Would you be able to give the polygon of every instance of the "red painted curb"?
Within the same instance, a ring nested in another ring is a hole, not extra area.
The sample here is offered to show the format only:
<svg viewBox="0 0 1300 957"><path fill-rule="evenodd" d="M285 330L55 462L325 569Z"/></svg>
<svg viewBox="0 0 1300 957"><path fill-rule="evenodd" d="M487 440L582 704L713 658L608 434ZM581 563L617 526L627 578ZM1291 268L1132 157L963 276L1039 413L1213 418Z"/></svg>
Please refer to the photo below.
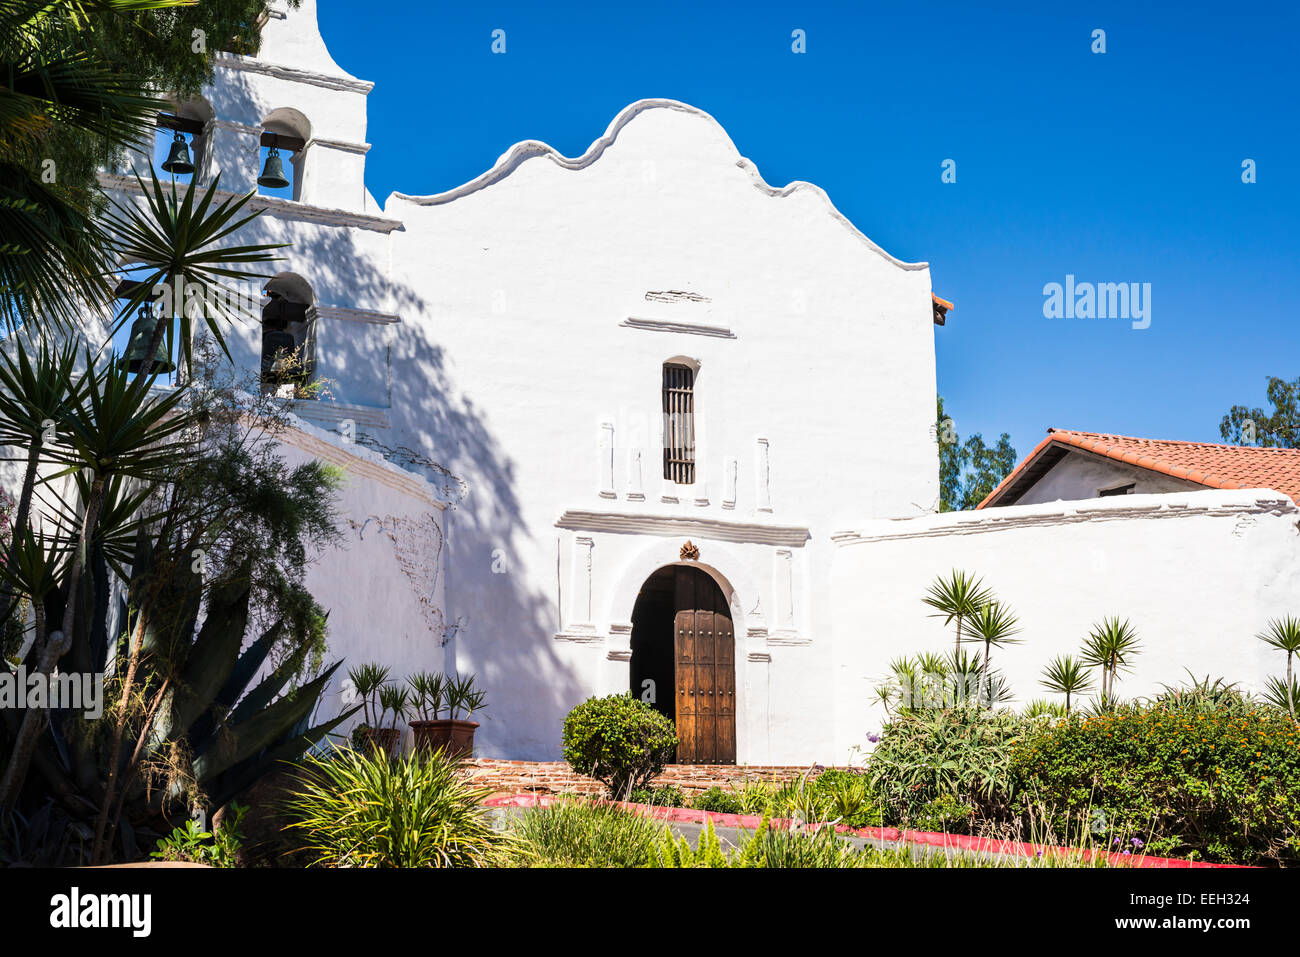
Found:
<svg viewBox="0 0 1300 957"><path fill-rule="evenodd" d="M1080 852L1066 847L883 827L852 828L837 824L837 832L889 842L899 842L977 852L1033 857L1048 854L1071 854ZM756 829L761 823L760 816L711 812L682 808L671 808L625 802L611 802L640 814L673 821L700 823L711 821L716 825ZM1248 865L1224 864L1108 852L1104 855L1109 862L1142 868L1242 868ZM567 798L560 795L541 795L522 793L484 801L485 806L502 807L546 807ZM789 828L793 822L788 819L773 818L769 822L770 827ZM1084 860L1092 861L1098 852L1085 849L1082 853Z"/></svg>

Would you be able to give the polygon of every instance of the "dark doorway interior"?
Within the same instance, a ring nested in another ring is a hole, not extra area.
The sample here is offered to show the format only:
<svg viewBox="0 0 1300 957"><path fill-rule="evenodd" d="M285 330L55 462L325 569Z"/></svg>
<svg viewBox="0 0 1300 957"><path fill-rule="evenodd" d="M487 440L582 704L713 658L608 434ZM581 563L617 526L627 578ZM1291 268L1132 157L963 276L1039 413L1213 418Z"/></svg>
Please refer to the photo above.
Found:
<svg viewBox="0 0 1300 957"><path fill-rule="evenodd" d="M663 714L675 721L673 622L675 613L674 594L674 566L665 566L649 577L640 590L632 616L630 688L633 697L646 700L649 689L653 689L653 706ZM654 683L649 688L644 684L648 680Z"/></svg>
<svg viewBox="0 0 1300 957"><path fill-rule="evenodd" d="M675 722L679 739L675 759L677 763L705 764L734 764L736 760L734 630L727 602L719 585L702 569L688 565L672 565L660 569L645 580L634 608L631 640L630 687L633 696L646 701Z"/></svg>

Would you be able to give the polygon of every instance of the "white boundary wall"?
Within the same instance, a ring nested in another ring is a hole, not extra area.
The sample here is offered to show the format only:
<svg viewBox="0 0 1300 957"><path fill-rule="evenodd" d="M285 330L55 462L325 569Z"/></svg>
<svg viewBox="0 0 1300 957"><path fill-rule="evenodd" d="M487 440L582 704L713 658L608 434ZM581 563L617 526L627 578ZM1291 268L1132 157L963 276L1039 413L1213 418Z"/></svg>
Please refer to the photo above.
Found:
<svg viewBox="0 0 1300 957"><path fill-rule="evenodd" d="M1122 675L1116 690L1124 698L1148 695L1188 679L1187 672L1237 682L1243 690L1261 690L1266 676L1284 674L1285 657L1255 638L1273 617L1300 613L1300 512L1288 496L1269 490L1218 490L1038 504L870 523L838 535L831 591L835 655L836 757L842 759L884 720L872 693L895 656L952 649L953 635L921 600L935 577L956 568L975 573L1020 615L1023 643L993 653L993 664L1005 671L1020 702L1052 695L1038 684L1044 665L1056 655L1076 652L1095 621L1113 614L1131 620L1143 645L1132 672Z"/></svg>

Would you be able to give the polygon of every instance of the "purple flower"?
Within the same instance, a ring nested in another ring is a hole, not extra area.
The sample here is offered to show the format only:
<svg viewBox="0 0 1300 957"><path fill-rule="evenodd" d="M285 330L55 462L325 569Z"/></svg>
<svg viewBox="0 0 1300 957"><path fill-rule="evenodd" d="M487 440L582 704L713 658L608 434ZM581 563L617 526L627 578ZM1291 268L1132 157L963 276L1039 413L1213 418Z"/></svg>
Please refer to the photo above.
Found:
<svg viewBox="0 0 1300 957"><path fill-rule="evenodd" d="M876 743L880 740L880 736L870 732L867 736L867 740L871 743Z"/></svg>
<svg viewBox="0 0 1300 957"><path fill-rule="evenodd" d="M1144 847L1144 842L1139 838L1135 837L1131 839L1132 846L1137 849Z"/></svg>
<svg viewBox="0 0 1300 957"><path fill-rule="evenodd" d="M1129 856L1131 855L1131 851L1127 849L1126 849L1122 852L1123 856Z"/></svg>

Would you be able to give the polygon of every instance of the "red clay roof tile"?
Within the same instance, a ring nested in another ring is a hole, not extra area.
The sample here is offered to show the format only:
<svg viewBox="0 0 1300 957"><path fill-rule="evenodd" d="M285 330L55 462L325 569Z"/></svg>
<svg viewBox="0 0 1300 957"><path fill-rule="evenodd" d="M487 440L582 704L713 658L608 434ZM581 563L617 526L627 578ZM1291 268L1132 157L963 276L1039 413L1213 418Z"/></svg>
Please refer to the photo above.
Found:
<svg viewBox="0 0 1300 957"><path fill-rule="evenodd" d="M1067 430L1049 429L1049 434L976 508L983 508L994 503L1018 481L1029 465L1054 445L1079 448L1153 471L1220 489L1269 488L1285 493L1300 505L1300 449L1266 448L1143 438Z"/></svg>

